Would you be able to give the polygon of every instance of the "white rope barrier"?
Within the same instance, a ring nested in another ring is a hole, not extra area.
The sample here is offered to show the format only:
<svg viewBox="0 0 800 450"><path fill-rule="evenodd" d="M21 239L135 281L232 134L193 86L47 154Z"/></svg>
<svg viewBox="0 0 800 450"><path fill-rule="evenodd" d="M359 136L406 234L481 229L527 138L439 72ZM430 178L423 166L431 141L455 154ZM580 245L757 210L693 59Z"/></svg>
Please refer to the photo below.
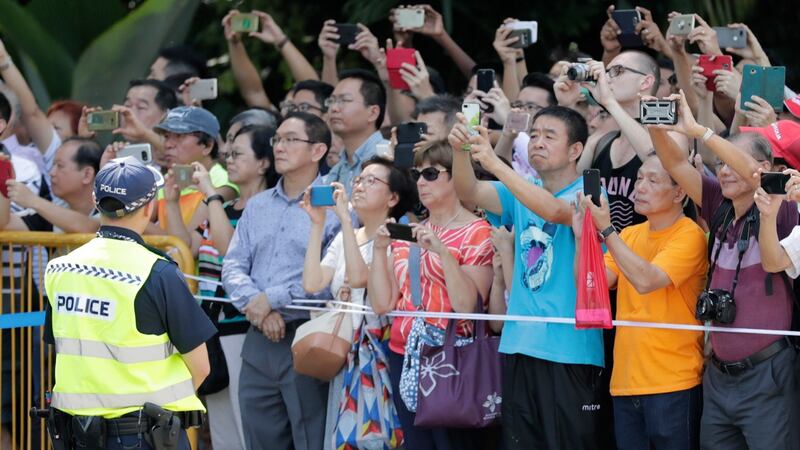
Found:
<svg viewBox="0 0 800 450"><path fill-rule="evenodd" d="M572 325L576 322L574 318L511 315L503 314L461 313L452 313L417 311L393 311L384 315L391 317L418 317L436 319L478 320L508 321L532 323L547 323ZM667 323L619 320L613 320L612 324L617 327L630 327L711 332L788 336L800 336L800 331L796 331L731 327L724 327L705 325L675 324ZM320 312L338 311L353 314L376 315L369 306L331 300L295 299L285 309ZM231 303L230 299L217 297L201 296L194 296L199 300L215 301ZM331 306L312 306L326 304Z"/></svg>

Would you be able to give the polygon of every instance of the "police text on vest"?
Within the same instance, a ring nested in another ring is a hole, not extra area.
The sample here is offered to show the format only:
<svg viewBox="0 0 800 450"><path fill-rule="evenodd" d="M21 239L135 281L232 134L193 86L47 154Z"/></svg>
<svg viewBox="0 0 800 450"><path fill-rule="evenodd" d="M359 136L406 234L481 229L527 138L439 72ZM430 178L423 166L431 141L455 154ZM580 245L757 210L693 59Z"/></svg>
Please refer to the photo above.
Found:
<svg viewBox="0 0 800 450"><path fill-rule="evenodd" d="M99 299L72 294L57 294L56 313L83 315L102 320L113 320L115 316L115 302L110 300Z"/></svg>

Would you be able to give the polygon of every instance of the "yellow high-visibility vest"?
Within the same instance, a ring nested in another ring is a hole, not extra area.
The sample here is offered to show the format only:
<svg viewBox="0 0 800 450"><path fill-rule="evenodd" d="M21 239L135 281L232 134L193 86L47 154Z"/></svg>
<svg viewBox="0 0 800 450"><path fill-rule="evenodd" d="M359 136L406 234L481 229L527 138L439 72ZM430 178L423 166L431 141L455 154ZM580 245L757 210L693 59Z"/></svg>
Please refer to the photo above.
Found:
<svg viewBox="0 0 800 450"><path fill-rule="evenodd" d="M172 411L206 410L195 392L188 368L169 340L167 334L155 335L142 334L137 330L134 300L147 279L153 266L160 257L136 242L98 237L65 256L51 260L47 266L45 277L46 290L52 310L52 325L56 348L56 374L51 406L73 415L100 416L114 418L140 409L146 401Z"/></svg>

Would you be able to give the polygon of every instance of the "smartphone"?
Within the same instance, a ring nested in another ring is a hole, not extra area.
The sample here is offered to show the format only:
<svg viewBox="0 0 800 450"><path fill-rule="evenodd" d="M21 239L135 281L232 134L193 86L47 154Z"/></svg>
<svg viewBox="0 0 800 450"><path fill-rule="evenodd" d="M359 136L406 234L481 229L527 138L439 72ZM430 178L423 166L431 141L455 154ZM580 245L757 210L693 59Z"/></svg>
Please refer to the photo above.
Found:
<svg viewBox="0 0 800 450"><path fill-rule="evenodd" d="M337 29L337 34L340 36L338 42L341 45L346 47L351 44L355 43L355 39L360 30L356 24L346 23L335 23L334 25Z"/></svg>
<svg viewBox="0 0 800 450"><path fill-rule="evenodd" d="M333 196L334 191L334 187L329 185L319 185L311 187L310 196L310 202L311 206L317 207L324 206L334 206L335 202Z"/></svg>
<svg viewBox="0 0 800 450"><path fill-rule="evenodd" d="M676 15L671 19L667 34L671 34L677 36L688 36L695 26L695 15L693 14Z"/></svg>
<svg viewBox="0 0 800 450"><path fill-rule="evenodd" d="M231 27L232 31L244 33L257 32L259 28L259 18L255 14L245 13L241 13L234 15L231 19Z"/></svg>
<svg viewBox="0 0 800 450"><path fill-rule="evenodd" d="M480 104L476 102L463 102L462 105L462 114L464 115L467 122L467 129L471 135L477 135L478 131L474 128L480 124L481 116L480 110Z"/></svg>
<svg viewBox="0 0 800 450"><path fill-rule="evenodd" d="M4 197L8 198L8 188L5 181L15 179L15 174L12 162L9 157L9 159L0 159L0 192Z"/></svg>
<svg viewBox="0 0 800 450"><path fill-rule="evenodd" d="M592 201L597 207L601 206L600 196L601 196L600 174L599 169L587 169L583 171L583 187L584 195L591 195Z"/></svg>
<svg viewBox="0 0 800 450"><path fill-rule="evenodd" d="M506 122L503 128L504 131L524 132L526 133L529 131L531 123L531 116L529 113L517 112L513 111L508 114Z"/></svg>
<svg viewBox="0 0 800 450"><path fill-rule="evenodd" d="M747 44L747 35L744 28L732 27L712 27L716 32L719 45L721 49L732 48L745 48Z"/></svg>
<svg viewBox="0 0 800 450"><path fill-rule="evenodd" d="M394 153L394 166L401 170L406 170L412 168L414 165L414 157L413 144L406 143L400 144L400 143L395 146Z"/></svg>
<svg viewBox="0 0 800 450"><path fill-rule="evenodd" d="M640 109L639 122L643 124L677 124L677 103L673 100L652 100L644 101L640 101Z"/></svg>
<svg viewBox="0 0 800 450"><path fill-rule="evenodd" d="M119 112L106 110L89 113L87 116L87 128L91 131L110 131L119 128L120 119L119 118Z"/></svg>
<svg viewBox="0 0 800 450"><path fill-rule="evenodd" d="M174 177L176 183L180 189L184 189L190 186L194 183L192 176L194 172L194 167L190 165L174 165L171 170L172 170Z"/></svg>
<svg viewBox="0 0 800 450"><path fill-rule="evenodd" d="M126 146L117 152L117 158L132 157L138 160L144 164L148 164L152 162L152 150L150 144L132 144Z"/></svg>
<svg viewBox="0 0 800 450"><path fill-rule="evenodd" d="M476 74L476 89L485 93L487 93L494 87L495 77L495 71L492 69L479 69ZM494 109L493 105L482 102L480 102L483 111L487 113L492 113Z"/></svg>
<svg viewBox="0 0 800 450"><path fill-rule="evenodd" d="M203 100L217 99L217 78L212 78L210 79L201 79L197 81L189 87L189 94L192 99Z"/></svg>
<svg viewBox="0 0 800 450"><path fill-rule="evenodd" d="M756 95L766 100L773 108L777 112L782 112L784 104L783 100L785 81L785 67L780 66L772 67L765 67L746 64L742 70L741 97L740 107L746 110L744 103L750 101L752 96Z"/></svg>
<svg viewBox="0 0 800 450"><path fill-rule="evenodd" d="M394 12L395 23L400 27L406 29L414 29L423 27L425 19L425 11L421 8L397 8Z"/></svg>
<svg viewBox="0 0 800 450"><path fill-rule="evenodd" d="M509 34L509 38L514 37L519 37L519 40L511 44L511 48L525 48L538 41L538 21L518 21L512 22L505 26L514 30Z"/></svg>
<svg viewBox="0 0 800 450"><path fill-rule="evenodd" d="M616 10L612 12L612 18L617 23L622 33L618 35L618 40L622 47L628 48L633 47L640 47L644 46L640 36L635 33L636 25L642 20L641 13L637 10L633 9L627 10L621 9L623 10Z"/></svg>
<svg viewBox="0 0 800 450"><path fill-rule="evenodd" d="M706 86L707 89L712 92L716 91L716 87L715 83L716 75L712 71L719 70L725 70L729 71L733 70L733 66L732 57L728 55L700 55L697 63L703 70L702 74L707 77Z"/></svg>
<svg viewBox="0 0 800 450"><path fill-rule="evenodd" d="M397 240L401 240L411 242L417 242L416 238L413 235L411 226L403 224L391 223L386 223L387 229L391 238Z"/></svg>
<svg viewBox="0 0 800 450"><path fill-rule="evenodd" d="M761 186L767 194L786 194L785 186L791 177L791 175L778 172L762 172L761 177Z"/></svg>
<svg viewBox="0 0 800 450"><path fill-rule="evenodd" d="M423 122L408 122L397 125L396 132L398 144L415 144L421 140L423 134L427 133L427 124Z"/></svg>
<svg viewBox="0 0 800 450"><path fill-rule="evenodd" d="M416 67L415 49L411 48L395 48L386 50L386 64L389 75L389 81L390 85L393 89L404 90L410 90L410 86L403 80L400 74L400 68L404 62Z"/></svg>

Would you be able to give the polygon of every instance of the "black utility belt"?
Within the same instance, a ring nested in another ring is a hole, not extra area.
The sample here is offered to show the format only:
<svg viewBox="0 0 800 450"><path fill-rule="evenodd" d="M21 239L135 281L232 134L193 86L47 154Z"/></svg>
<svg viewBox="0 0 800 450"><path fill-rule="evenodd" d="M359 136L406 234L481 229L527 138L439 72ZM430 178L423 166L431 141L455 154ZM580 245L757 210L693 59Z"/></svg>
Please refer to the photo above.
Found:
<svg viewBox="0 0 800 450"><path fill-rule="evenodd" d="M126 414L117 418L108 419L100 417L72 416L60 410L59 413L70 418L76 417L85 421L92 419L97 422L103 422L107 435L112 436L122 436L147 433L158 424L156 420L143 414L139 411ZM196 427L202 425L203 413L199 411L179 412L172 412L173 416L180 419L181 428L185 428ZM76 431L74 422L68 421L71 425L73 435Z"/></svg>
<svg viewBox="0 0 800 450"><path fill-rule="evenodd" d="M768 346L744 359L737 361L725 361L719 360L713 353L711 359L712 363L723 373L733 376L738 376L747 370L752 368L758 364L771 358L784 349L792 345L786 336L781 339L774 342Z"/></svg>

